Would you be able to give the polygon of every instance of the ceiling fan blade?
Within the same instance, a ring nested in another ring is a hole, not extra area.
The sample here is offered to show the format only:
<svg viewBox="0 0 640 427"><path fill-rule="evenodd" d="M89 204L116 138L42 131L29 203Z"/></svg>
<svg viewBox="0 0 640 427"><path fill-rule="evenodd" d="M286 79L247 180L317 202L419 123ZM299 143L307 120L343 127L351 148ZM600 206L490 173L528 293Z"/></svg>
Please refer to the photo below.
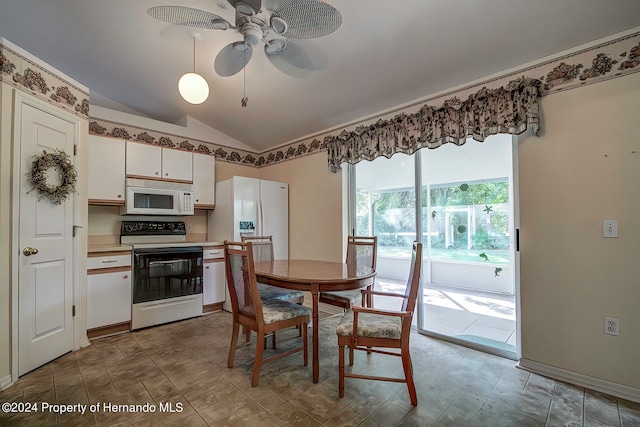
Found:
<svg viewBox="0 0 640 427"><path fill-rule="evenodd" d="M309 76L312 72L326 67L328 59L325 53L317 49L311 49L308 44L304 47L302 43L287 40L285 47L277 53L273 54L269 54L265 48L267 59L277 68L282 72L292 77L299 78L304 78Z"/></svg>
<svg viewBox="0 0 640 427"><path fill-rule="evenodd" d="M248 15L254 15L261 11L262 4L262 0L227 0L231 5L241 13ZM254 13L250 13L251 11L246 9L247 5L252 11Z"/></svg>
<svg viewBox="0 0 640 427"><path fill-rule="evenodd" d="M265 8L271 11L275 11L280 8L282 8L296 1L297 0L265 0L264 3Z"/></svg>
<svg viewBox="0 0 640 427"><path fill-rule="evenodd" d="M239 72L244 68L251 58L253 50L250 45L245 45L244 42L234 42L224 47L220 52L219 52L214 61L214 68L217 74L223 77L229 77ZM243 46L246 50L240 50Z"/></svg>
<svg viewBox="0 0 640 427"><path fill-rule="evenodd" d="M196 28L215 29L223 29L232 26L225 19L215 14L203 10L180 6L156 6L151 8L147 11L150 16L156 19L176 25Z"/></svg>
<svg viewBox="0 0 640 427"><path fill-rule="evenodd" d="M288 25L288 29L285 35L287 38L300 39L316 38L325 36L337 30L342 25L342 16L339 11L329 4L322 1L314 0L300 0L286 5L275 10L272 16L280 17L286 21Z"/></svg>

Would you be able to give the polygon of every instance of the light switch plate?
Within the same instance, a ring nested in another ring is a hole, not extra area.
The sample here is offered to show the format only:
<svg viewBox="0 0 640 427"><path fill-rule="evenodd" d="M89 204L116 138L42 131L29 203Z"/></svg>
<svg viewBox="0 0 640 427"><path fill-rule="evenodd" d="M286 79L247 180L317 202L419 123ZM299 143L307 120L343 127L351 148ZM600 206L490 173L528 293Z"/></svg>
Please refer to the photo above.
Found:
<svg viewBox="0 0 640 427"><path fill-rule="evenodd" d="M617 220L603 220L603 237L608 238L617 238L618 236L618 224Z"/></svg>

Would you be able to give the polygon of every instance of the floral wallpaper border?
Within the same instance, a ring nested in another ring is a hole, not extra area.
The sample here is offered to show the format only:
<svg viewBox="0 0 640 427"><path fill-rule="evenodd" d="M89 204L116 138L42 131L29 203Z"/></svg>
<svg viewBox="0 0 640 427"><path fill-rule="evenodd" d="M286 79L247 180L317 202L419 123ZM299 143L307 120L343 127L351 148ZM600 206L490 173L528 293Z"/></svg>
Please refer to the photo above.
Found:
<svg viewBox="0 0 640 427"><path fill-rule="evenodd" d="M84 118L89 118L89 93L21 55L5 45L0 43L0 82L7 83L23 91L33 95L67 111Z"/></svg>
<svg viewBox="0 0 640 427"><path fill-rule="evenodd" d="M286 147L273 149L261 154L182 136L160 132L151 129L95 118L91 118L89 122L89 134L123 139L203 154L214 156L217 160L256 167L266 166L294 158L326 151L326 145L318 142L313 143L308 146L304 143Z"/></svg>
<svg viewBox="0 0 640 427"><path fill-rule="evenodd" d="M256 167L262 167L322 152L327 152L332 141L347 133L366 128L372 132L385 130L391 122L398 123L428 106L438 109L451 106L459 106L465 101L461 101L485 92L509 86L512 82L526 80L539 81L540 96L544 96L598 82L627 75L640 71L640 31L580 50L474 84L447 92L431 98L421 100L388 113L311 137L260 153L252 152L169 134L164 134L151 130L94 118L90 119L90 134L129 139L212 155L218 160ZM0 72L4 72L0 62Z"/></svg>

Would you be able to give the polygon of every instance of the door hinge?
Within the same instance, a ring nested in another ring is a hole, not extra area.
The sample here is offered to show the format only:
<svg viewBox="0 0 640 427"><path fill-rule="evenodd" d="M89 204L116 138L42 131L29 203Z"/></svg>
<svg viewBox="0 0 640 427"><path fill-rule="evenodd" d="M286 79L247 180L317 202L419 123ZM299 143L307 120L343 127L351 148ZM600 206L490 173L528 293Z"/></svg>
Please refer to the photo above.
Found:
<svg viewBox="0 0 640 427"><path fill-rule="evenodd" d="M78 148L77 144L74 144L73 153L74 156L77 155Z"/></svg>
<svg viewBox="0 0 640 427"><path fill-rule="evenodd" d="M72 317L75 317L76 311L76 307L74 304L72 307Z"/></svg>

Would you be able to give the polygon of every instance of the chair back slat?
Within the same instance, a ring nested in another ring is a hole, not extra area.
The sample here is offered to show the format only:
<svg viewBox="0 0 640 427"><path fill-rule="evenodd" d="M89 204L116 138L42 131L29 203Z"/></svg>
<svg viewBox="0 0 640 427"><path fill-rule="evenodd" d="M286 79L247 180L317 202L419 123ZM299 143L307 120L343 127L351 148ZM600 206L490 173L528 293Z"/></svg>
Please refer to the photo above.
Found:
<svg viewBox="0 0 640 427"><path fill-rule="evenodd" d="M242 242L251 242L254 262L259 262L274 261L274 253L273 249L272 236L242 236Z"/></svg>
<svg viewBox="0 0 640 427"><path fill-rule="evenodd" d="M225 262L226 266L227 282L231 299L232 307L234 314L239 313L254 320L262 317L262 309L257 284L253 262L253 257L252 244L248 242L233 242L225 241Z"/></svg>
<svg viewBox="0 0 640 427"><path fill-rule="evenodd" d="M412 256L410 272L405 290L405 297L402 304L402 311L414 311L415 308L420 281L422 265L422 244L414 240L412 250Z"/></svg>
<svg viewBox="0 0 640 427"><path fill-rule="evenodd" d="M376 268L377 249L377 236L348 236L346 263L370 267L374 269Z"/></svg>

